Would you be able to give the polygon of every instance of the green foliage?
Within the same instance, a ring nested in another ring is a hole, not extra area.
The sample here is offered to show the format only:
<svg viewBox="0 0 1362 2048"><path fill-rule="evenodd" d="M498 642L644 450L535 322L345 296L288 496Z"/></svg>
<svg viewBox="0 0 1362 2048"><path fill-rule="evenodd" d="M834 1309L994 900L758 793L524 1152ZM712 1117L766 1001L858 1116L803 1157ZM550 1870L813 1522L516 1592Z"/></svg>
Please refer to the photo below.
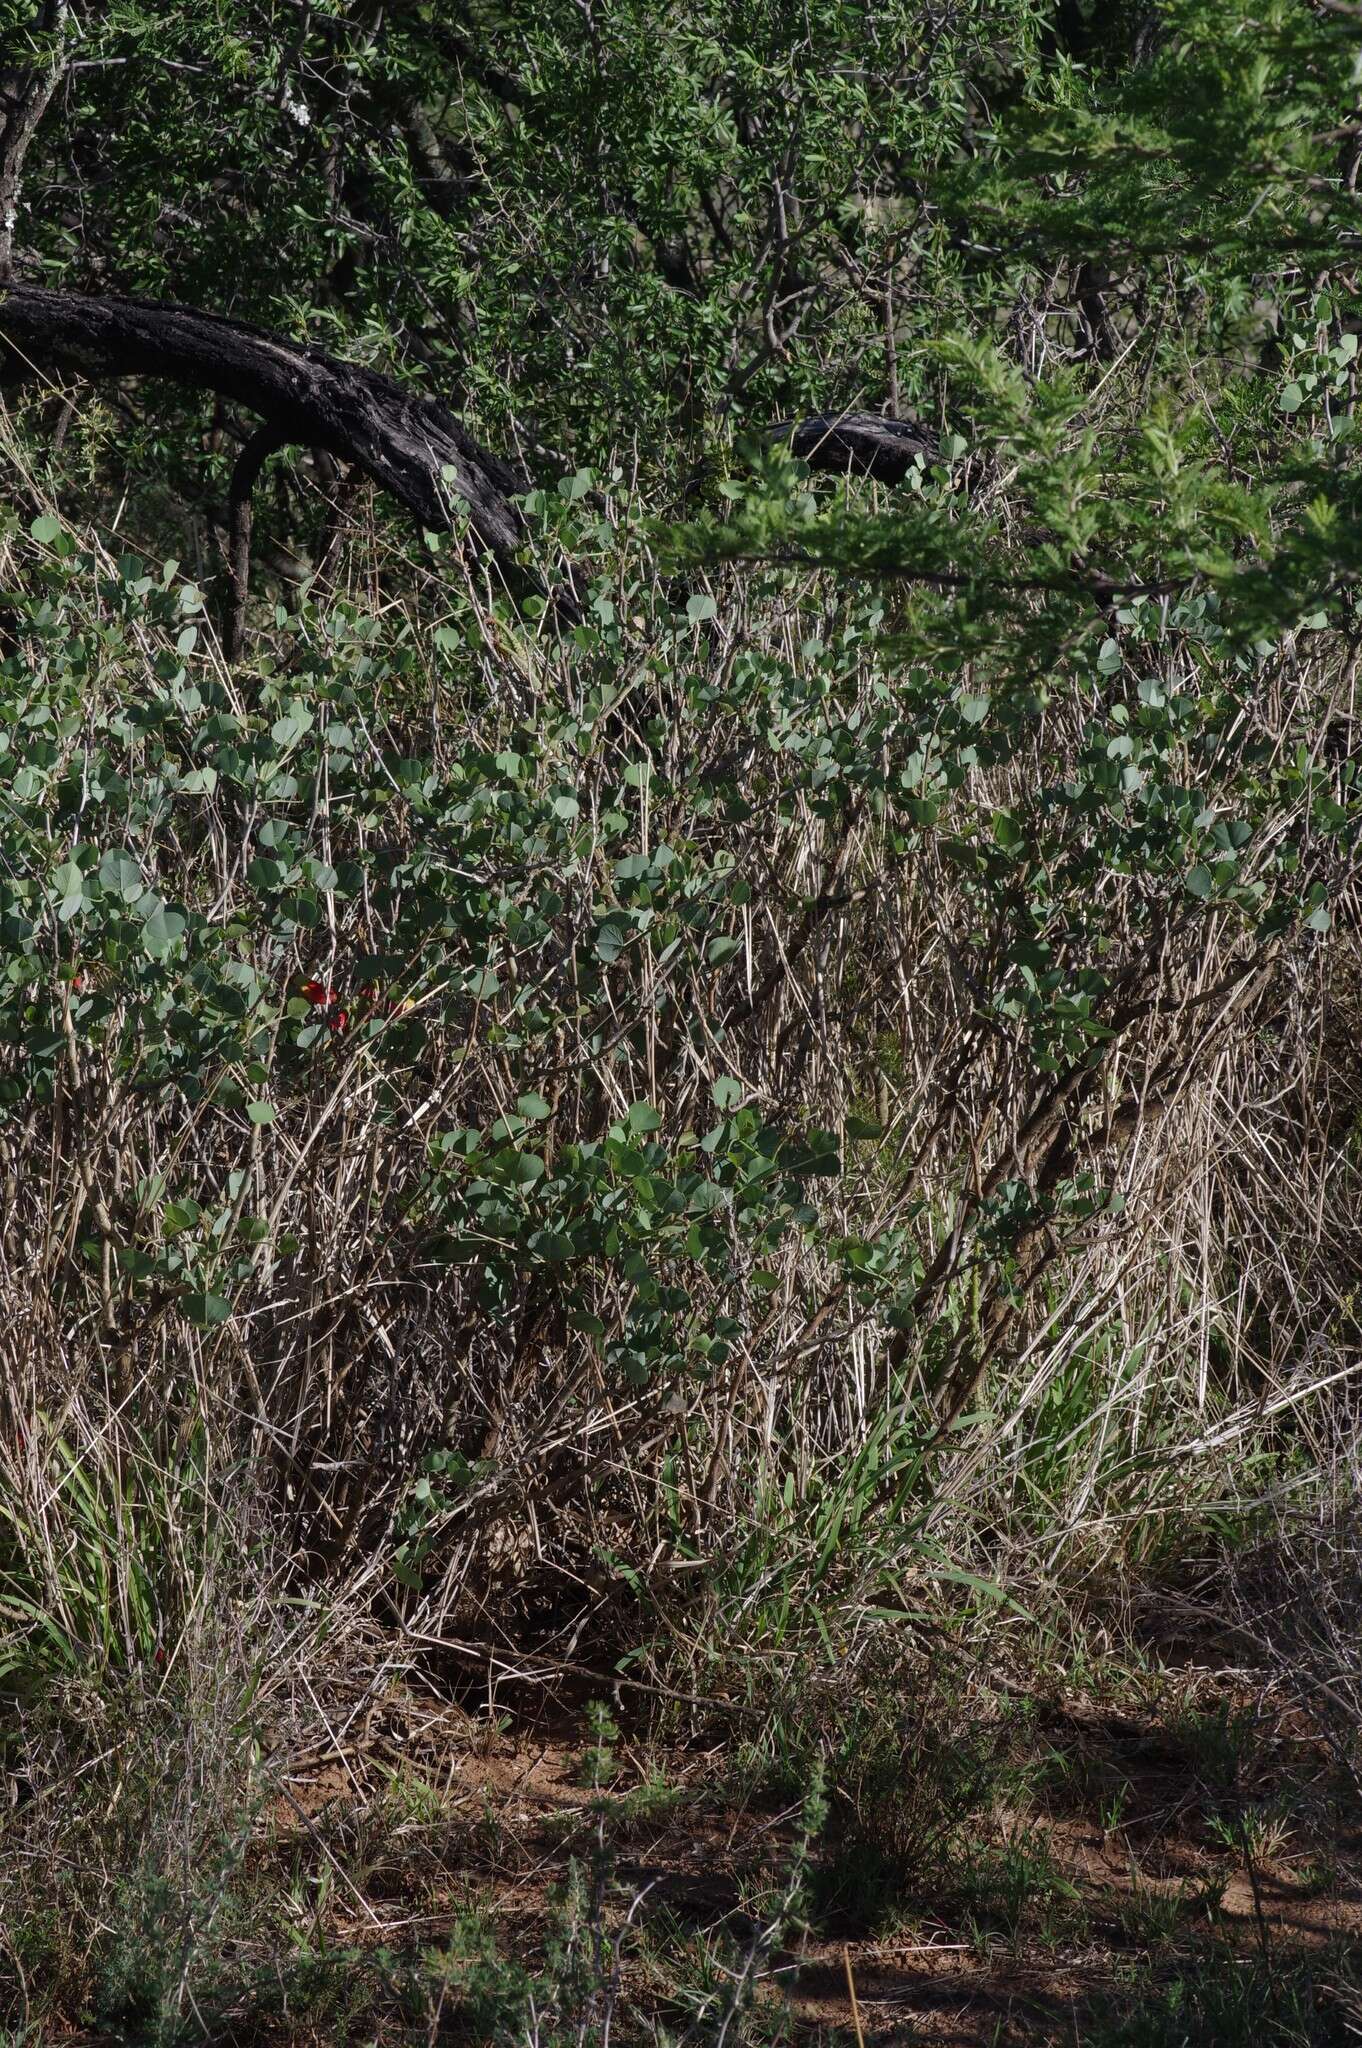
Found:
<svg viewBox="0 0 1362 2048"><path fill-rule="evenodd" d="M826 1763L846 1856L817 1879L863 1921L936 1883L989 1939L1060 1929L1070 1899L1034 1844L1006 1829L963 1854L1002 1769L994 1728L918 1726L855 1692L885 1636L1026 1602L1186 1551L1188 1510L1226 1539L1243 1496L1306 1483L1356 1339L1356 1101L1318 1024L1356 936L1359 835L1353 692L1362 519L1356 456L1358 23L1349 7L1284 0L1166 0L1150 10L1029 0L650 6L639 0L372 7L252 0L74 7L46 31L17 0L0 10L20 60L67 63L25 162L15 262L26 281L181 298L437 390L527 471L519 604L458 539L403 536L321 449L280 452L258 484L247 655L229 663L216 635L225 481L254 422L244 405L156 385L6 391L12 508L0 516L0 1282L17 1361L0 1424L4 1686L27 1699L160 1668L216 1560L210 1473L249 1466L296 1583L346 1585L432 1657L549 1653L552 1670L755 1711L806 1808L788 1864L754 1904L749 1947L716 1942L685 2010L695 2030L730 2031L810 1896ZM415 1973L300 1943L298 1967L339 2029L372 2009L506 2033L597 2025L617 1977L604 1809L617 1729L601 1710L586 1765L596 1839L571 1873L544 1971L508 1963L477 1912ZM167 1929L186 1899L155 1856L119 1896L105 2005L174 2032L184 2013ZM937 439L895 487L826 476L790 457L781 422L847 407L921 419ZM1152 2040L1205 2019L1191 1986L1138 2018ZM1199 1772L1229 1798L1234 1730L1208 1728ZM836 1740L797 1697L805 1686L847 1705Z"/></svg>
<svg viewBox="0 0 1362 2048"><path fill-rule="evenodd" d="M1279 2048L1342 2048L1352 2029L1350 2008L1356 1997L1348 1955L1293 1961L1254 1962L1212 1952L1198 1963L1174 1973L1168 1982L1152 1988L1145 1978L1135 1995L1126 1994L1094 2013L1089 2037L1097 2048L1178 2048L1190 2041L1213 2040L1230 2048L1250 2048L1253 2043Z"/></svg>
<svg viewBox="0 0 1362 2048"><path fill-rule="evenodd" d="M31 1702L55 1681L164 1668L172 1662L214 1560L216 1539L209 1525L201 1441L169 1464L151 1443L130 1447L124 1459L112 1459L100 1445L81 1447L56 1437L38 1490L8 1489L0 1514L0 1694Z"/></svg>
<svg viewBox="0 0 1362 2048"><path fill-rule="evenodd" d="M390 1127L409 1088L433 1083L448 1046L483 1044L500 1069L494 1085L480 1058L388 1198L418 1258L465 1269L481 1314L509 1320L535 1287L627 1384L720 1367L785 1242L819 1231L860 1303L898 1325L923 1307L924 1260L904 1236L829 1230L820 1186L844 1178L843 1141L834 1130L742 1105L743 1084L724 1074L680 1115L603 1085L630 1042L652 1044L652 1073L709 1056L707 1014L753 1015L751 914L781 917L799 943L817 906L754 884L733 843L753 814L873 831L879 890L928 860L952 874L981 1018L1011 1037L1033 1090L1089 1094L1146 1014L1146 961L1199 950L1208 927L1240 947L1245 965L1303 929L1321 930L1355 842L1351 772L1308 751L1312 698L1285 707L1302 726L1259 727L1251 709L1280 658L1269 648L1229 655L1210 599L1124 607L1091 666L1083 648L1041 685L969 678L901 657L879 606L847 602L792 654L696 646L697 625L614 573L597 581L597 624L575 629L567 706L534 722L476 707L503 649L524 660L509 621L425 647L340 608L292 617L248 704L222 678L196 624L197 588L133 560L17 536L21 647L5 661L13 775L4 925L10 1104L48 1100L95 1068L109 1085L173 1100L235 1136L219 1193L146 1171L115 1228L90 1219L80 1242L94 1260L110 1236L122 1299L171 1294L206 1329L297 1251L258 1170L272 1142L337 1091L363 1091ZM1046 1185L997 1174L978 1201L972 1230L1005 1289L1015 1284L1014 1251L1043 1223L1111 1213L1118 1198L1075 1159ZM413 728L424 690L482 720L485 738L431 752ZM627 665L641 660L662 715L620 730Z"/></svg>
<svg viewBox="0 0 1362 2048"><path fill-rule="evenodd" d="M931 21L903 0L848 10L839 0L676 9L612 0L585 17L571 3L406 7L376 31L366 8L350 4L300 10L277 0L188 5L169 15L122 0L83 21L61 132L76 149L35 164L33 190L55 175L67 207L99 190L74 234L56 209L35 206L23 225L48 276L216 306L374 361L405 357L415 375L460 392L495 430L524 422L530 438L585 458L636 427L645 443L669 433L679 413L700 431L725 413L857 395L857 359L882 331L886 274L921 208L907 193L968 135L983 94L1013 94L1035 73L1048 9L1040 0L996 0Z"/></svg>

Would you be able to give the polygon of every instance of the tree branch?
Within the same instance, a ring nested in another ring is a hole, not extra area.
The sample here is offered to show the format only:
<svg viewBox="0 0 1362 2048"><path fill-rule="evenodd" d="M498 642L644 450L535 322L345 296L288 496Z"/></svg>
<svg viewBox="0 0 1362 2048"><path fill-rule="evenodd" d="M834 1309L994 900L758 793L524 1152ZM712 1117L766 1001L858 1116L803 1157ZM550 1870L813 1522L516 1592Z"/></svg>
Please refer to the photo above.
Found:
<svg viewBox="0 0 1362 2048"><path fill-rule="evenodd" d="M261 416L280 446L294 442L321 448L358 467L430 530L445 531L457 524L456 501L462 501L475 536L497 556L508 556L521 544L523 525L511 498L526 482L505 462L479 447L448 408L377 373L339 360L314 347L294 345L253 326L175 305L123 297L87 296L18 283L0 289L0 374L10 378L71 371L95 380L132 376L164 378L232 400Z"/></svg>
<svg viewBox="0 0 1362 2048"><path fill-rule="evenodd" d="M863 413L814 415L800 422L784 421L771 430L773 438L788 438L792 453L815 469L862 474L889 485L903 481L919 456L925 465L939 459L939 446L935 434L921 422L906 422Z"/></svg>

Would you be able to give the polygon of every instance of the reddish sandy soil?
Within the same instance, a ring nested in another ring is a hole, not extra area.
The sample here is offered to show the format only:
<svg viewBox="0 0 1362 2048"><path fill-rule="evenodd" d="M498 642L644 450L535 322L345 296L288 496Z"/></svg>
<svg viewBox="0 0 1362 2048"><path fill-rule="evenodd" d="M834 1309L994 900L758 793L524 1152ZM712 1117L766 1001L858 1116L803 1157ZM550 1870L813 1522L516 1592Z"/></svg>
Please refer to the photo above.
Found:
<svg viewBox="0 0 1362 2048"><path fill-rule="evenodd" d="M865 2043L989 2044L1083 2042L1085 2011L1176 1971L1198 1947L1257 1960L1362 1947L1362 1842L1328 1836L1325 1758L1288 1718L1255 1748L1252 1780L1237 1785L1233 1810L1275 1813L1249 1860L1218 1829L1186 1746L1158 1720L1103 1714L1080 1702L1048 1710L1040 1742L1072 1765L1011 1813L994 1813L980 1839L1019 1844L1051 1874L1051 1906L998 1927L947 1903L907 1900L890 1935L831 1927L772 1959L764 1997L785 1999L784 2039L810 2043L854 2042L848 1963ZM334 1888L338 1939L391 1946L439 1944L471 1897L490 1911L505 1951L537 1961L549 1897L572 1855L589 1851L593 1823L580 1735L492 1732L460 1714L400 1699L368 1718L361 1736L296 1761L260 1845L265 1856L311 1850L363 1875ZM624 1950L627 1994L648 2008L667 1978L651 1930L745 1933L753 1887L787 1867L797 1814L726 1796L723 1753L693 1749L642 1758L623 1743L611 1789L615 1897L620 1908L648 1888L635 1920L645 1937ZM672 1789L649 1807L637 1792L651 1777Z"/></svg>

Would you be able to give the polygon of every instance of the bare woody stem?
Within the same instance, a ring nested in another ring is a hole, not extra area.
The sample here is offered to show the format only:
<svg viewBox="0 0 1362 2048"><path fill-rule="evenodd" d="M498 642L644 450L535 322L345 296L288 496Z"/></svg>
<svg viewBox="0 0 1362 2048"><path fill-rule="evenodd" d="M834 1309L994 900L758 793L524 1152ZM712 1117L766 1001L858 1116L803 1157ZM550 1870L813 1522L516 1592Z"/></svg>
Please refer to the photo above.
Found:
<svg viewBox="0 0 1362 2048"><path fill-rule="evenodd" d="M240 660L244 650L252 528L252 492L264 463L271 454L286 444L286 438L277 427L267 423L256 430L246 442L234 467L229 493L227 554L230 589L224 640L225 657L232 662Z"/></svg>
<svg viewBox="0 0 1362 2048"><path fill-rule="evenodd" d="M428 529L445 532L457 523L460 502L476 538L498 555L510 554L521 542L523 525L511 498L525 483L507 464L480 447L446 406L373 371L336 359L318 348L293 344L252 325L168 303L63 292L17 282L0 291L0 375L72 373L99 380L130 376L164 378L232 400L257 414L285 442L323 448L341 460L355 463Z"/></svg>
<svg viewBox="0 0 1362 2048"><path fill-rule="evenodd" d="M20 183L27 150L65 70L65 60L60 54L47 66L10 65L0 70L0 285L7 282L11 274L18 215ZM33 25L36 32L56 36L64 27L68 12L67 0L45 0Z"/></svg>

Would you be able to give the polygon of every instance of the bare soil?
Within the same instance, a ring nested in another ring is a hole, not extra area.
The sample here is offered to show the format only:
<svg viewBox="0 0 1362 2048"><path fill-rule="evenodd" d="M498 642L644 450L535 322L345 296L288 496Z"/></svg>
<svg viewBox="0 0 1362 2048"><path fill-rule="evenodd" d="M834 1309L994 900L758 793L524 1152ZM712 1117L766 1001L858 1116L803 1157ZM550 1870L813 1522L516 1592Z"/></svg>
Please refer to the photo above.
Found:
<svg viewBox="0 0 1362 2048"><path fill-rule="evenodd" d="M1256 1728L1232 1786L1208 1784L1204 1729L1227 1725L1238 1708L1231 1688L1184 1726L1175 1715L1106 1712L1083 1700L1051 1703L1037 1719L1038 1756L1049 1761L1033 1793L979 1821L981 1854L1009 1849L1022 1869L1017 1910L1001 1917L951 1898L906 1894L877 1929L838 1924L835 1910L771 1960L761 1998L771 2009L771 2040L854 2042L851 1983L865 2044L1083 2043L1089 2014L1174 1977L1205 1952L1262 1965L1362 1948L1362 1838L1342 1826L1326 1753L1289 1713ZM400 1694L369 1715L358 1734L295 1760L260 1835L265 1860L301 1853L333 1858L348 1880L333 1887L336 1938L364 1945L438 1945L474 1899L496 1927L499 1948L536 1966L555 1895L573 1857L590 1856L603 1802L617 1920L632 1899L647 1894L623 1951L627 1994L644 2010L667 1995L658 1925L671 1943L747 1936L761 1891L789 1861L799 1810L737 1791L722 1748L637 1752L622 1742L603 1796L584 1777L585 1740L579 1729L510 1729ZM1028 1898L1025 1865L1041 1873Z"/></svg>

